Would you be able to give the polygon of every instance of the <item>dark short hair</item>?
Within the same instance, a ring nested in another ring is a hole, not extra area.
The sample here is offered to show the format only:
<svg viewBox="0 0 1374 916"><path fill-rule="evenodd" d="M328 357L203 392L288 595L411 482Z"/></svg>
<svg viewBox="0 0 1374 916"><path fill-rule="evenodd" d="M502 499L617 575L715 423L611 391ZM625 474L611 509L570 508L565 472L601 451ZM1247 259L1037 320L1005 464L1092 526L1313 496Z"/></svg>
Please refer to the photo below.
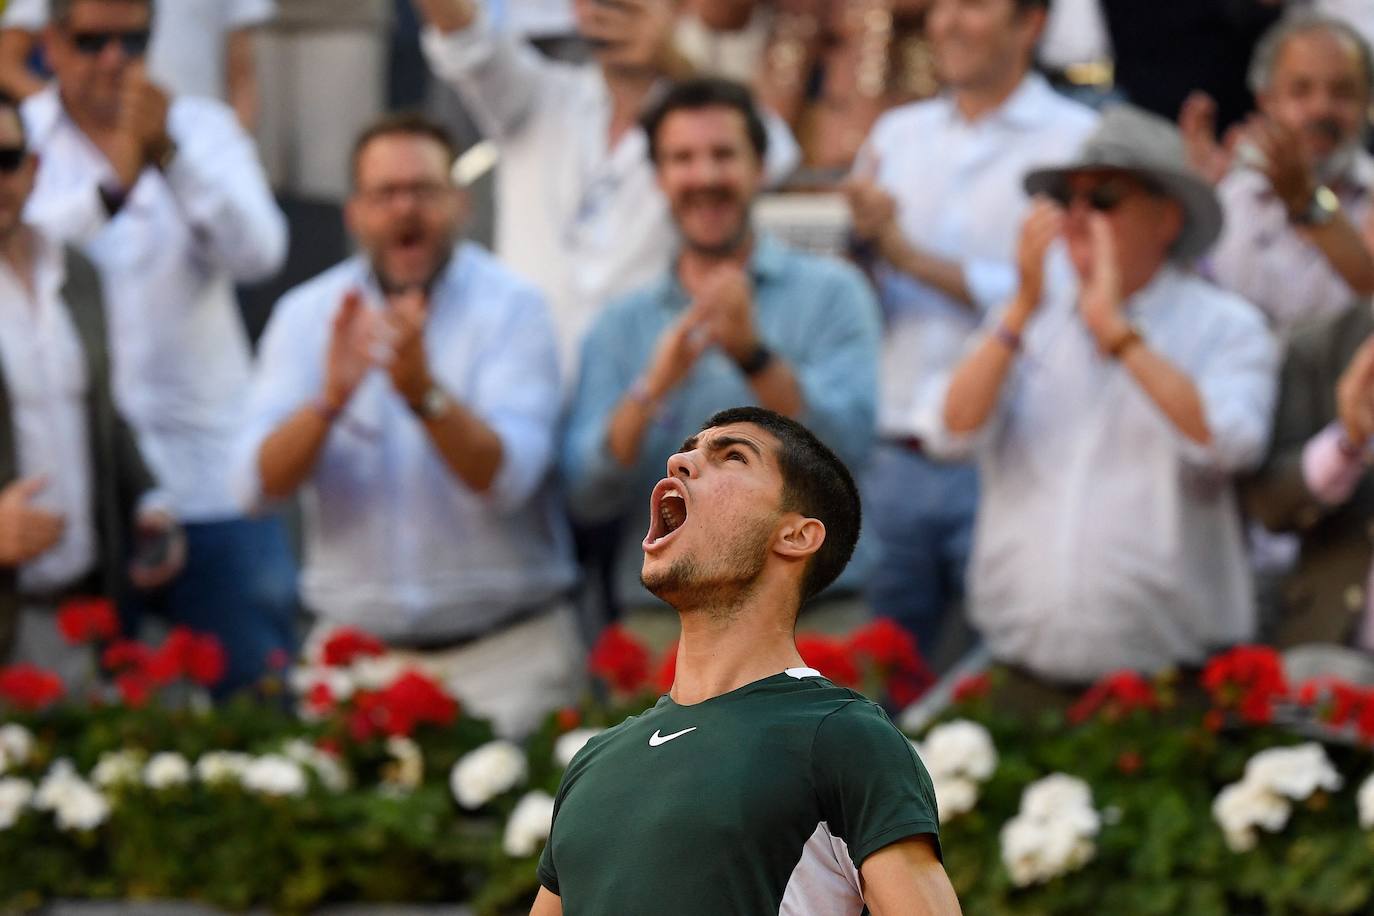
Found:
<svg viewBox="0 0 1374 916"><path fill-rule="evenodd" d="M368 125L357 137L351 153L351 173L356 186L359 165L363 153L372 142L383 137L402 136L420 137L432 140L445 150L445 168L450 168L457 157L457 147L450 133L442 124L418 112L405 111L385 115Z"/></svg>
<svg viewBox="0 0 1374 916"><path fill-rule="evenodd" d="M1019 12L1024 12L1036 9L1048 11L1050 4L1050 0L1014 0L1014 4Z"/></svg>
<svg viewBox="0 0 1374 916"><path fill-rule="evenodd" d="M49 0L49 21L53 23L64 24L70 16L73 7L83 0ZM150 13L154 12L154 0L99 0L99 2L115 2L136 3L149 7Z"/></svg>
<svg viewBox="0 0 1374 916"><path fill-rule="evenodd" d="M694 111L720 107L735 110L744 118L749 139L760 162L766 155L768 145L767 130L750 90L743 85L726 79L710 77L688 79L673 85L642 115L641 124L648 139L650 161L657 163L659 150L658 135L663 123L669 115L679 111Z"/></svg>
<svg viewBox="0 0 1374 916"><path fill-rule="evenodd" d="M781 509L820 520L826 528L825 540L818 552L812 557L801 583L800 603L804 603L834 582L849 562L858 539L862 520L860 494L851 474L841 459L802 424L775 412L759 407L737 407L718 412L705 422L702 430L740 423L754 424L774 436L780 442L777 457L783 481Z"/></svg>

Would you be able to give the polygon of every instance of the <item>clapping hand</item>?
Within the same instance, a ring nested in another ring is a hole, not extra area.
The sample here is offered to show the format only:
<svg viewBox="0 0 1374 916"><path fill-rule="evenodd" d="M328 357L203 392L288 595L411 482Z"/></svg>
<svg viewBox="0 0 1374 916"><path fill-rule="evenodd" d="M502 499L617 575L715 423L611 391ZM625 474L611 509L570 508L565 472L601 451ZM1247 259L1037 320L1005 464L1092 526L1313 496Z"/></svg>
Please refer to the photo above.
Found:
<svg viewBox="0 0 1374 916"><path fill-rule="evenodd" d="M387 310L382 317L380 337L386 357L384 363L396 391L413 407L419 405L434 383L429 369L423 334L428 314L428 296L422 288L414 287L390 296Z"/></svg>
<svg viewBox="0 0 1374 916"><path fill-rule="evenodd" d="M1082 320L1096 340L1100 350L1105 352L1120 341L1130 330L1130 325L1124 313L1122 297L1122 284L1117 254L1117 243L1107 217L1100 213L1093 213L1088 216L1092 247L1092 262L1090 272L1080 289L1079 309Z"/></svg>
<svg viewBox="0 0 1374 916"><path fill-rule="evenodd" d="M737 362L745 360L757 349L759 342L753 318L753 303L752 284L746 271L742 266L727 263L716 267L703 284L698 293L694 308L711 342L718 346Z"/></svg>
<svg viewBox="0 0 1374 916"><path fill-rule="evenodd" d="M1211 184L1217 184L1231 168L1235 155L1235 151L1242 134L1242 127L1234 124L1227 132L1222 142L1218 142L1216 136L1216 103L1208 94L1199 90L1191 93L1184 102L1179 115L1178 126L1184 142L1189 163L1198 174Z"/></svg>
<svg viewBox="0 0 1374 916"><path fill-rule="evenodd" d="M1022 225L1017 247L1017 264L1019 280L1018 297L1024 309L1033 310L1037 308L1043 296L1046 255L1050 246L1063 230L1064 212L1056 203L1044 198L1039 198L1033 203L1028 215Z"/></svg>
<svg viewBox="0 0 1374 916"><path fill-rule="evenodd" d="M1363 449L1374 435L1374 336L1370 336L1360 347L1340 378L1337 387L1337 398L1338 416L1346 437L1351 444Z"/></svg>
<svg viewBox="0 0 1374 916"><path fill-rule="evenodd" d="M35 476L13 481L0 490L0 567L15 568L36 559L59 543L65 530L65 521L62 516L36 507L32 502L48 485L47 477Z"/></svg>
<svg viewBox="0 0 1374 916"><path fill-rule="evenodd" d="M324 403L329 410L336 412L344 408L370 369L375 365L378 333L373 313L365 306L360 290L353 289L348 291L334 317L326 361L325 385L323 395Z"/></svg>
<svg viewBox="0 0 1374 916"><path fill-rule="evenodd" d="M1257 113L1246 120L1243 130L1243 137L1257 155L1253 164L1267 177L1274 193L1283 203L1291 219L1299 217L1306 212L1318 183L1306 161L1298 134L1289 128Z"/></svg>

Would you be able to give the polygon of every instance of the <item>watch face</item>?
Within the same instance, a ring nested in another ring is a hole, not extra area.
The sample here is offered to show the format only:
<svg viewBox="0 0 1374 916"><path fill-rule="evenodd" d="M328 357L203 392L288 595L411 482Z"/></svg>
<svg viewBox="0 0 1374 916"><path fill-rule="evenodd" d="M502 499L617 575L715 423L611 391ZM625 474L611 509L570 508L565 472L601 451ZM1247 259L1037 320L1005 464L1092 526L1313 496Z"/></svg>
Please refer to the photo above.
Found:
<svg viewBox="0 0 1374 916"><path fill-rule="evenodd" d="M1329 187L1321 186L1315 191L1313 201L1316 208L1329 216L1335 214L1339 209L1340 205L1339 200L1336 195Z"/></svg>

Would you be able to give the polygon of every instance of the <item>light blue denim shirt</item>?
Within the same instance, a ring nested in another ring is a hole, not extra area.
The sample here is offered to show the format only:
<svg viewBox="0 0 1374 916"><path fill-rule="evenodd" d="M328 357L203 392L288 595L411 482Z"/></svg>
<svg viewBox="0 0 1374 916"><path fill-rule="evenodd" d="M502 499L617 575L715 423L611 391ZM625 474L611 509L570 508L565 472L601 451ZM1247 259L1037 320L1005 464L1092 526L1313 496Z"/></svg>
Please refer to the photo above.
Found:
<svg viewBox="0 0 1374 916"><path fill-rule="evenodd" d="M690 303L673 270L648 287L609 306L592 326L584 343L580 373L560 461L574 517L586 522L625 519L617 554L616 580L619 597L629 607L654 602L638 583L651 489L666 473L666 460L717 410L759 403L746 378L728 356L716 349L708 350L678 388L667 399L646 434L635 466L623 467L609 454L607 428L617 405L647 367L659 339ZM764 234L758 240L748 268L754 285L754 318L760 339L792 368L804 396L805 412L798 418L857 472L866 460L874 437L880 333L879 309L865 277L847 263L801 253ZM839 587L856 588L862 564L851 564Z"/></svg>

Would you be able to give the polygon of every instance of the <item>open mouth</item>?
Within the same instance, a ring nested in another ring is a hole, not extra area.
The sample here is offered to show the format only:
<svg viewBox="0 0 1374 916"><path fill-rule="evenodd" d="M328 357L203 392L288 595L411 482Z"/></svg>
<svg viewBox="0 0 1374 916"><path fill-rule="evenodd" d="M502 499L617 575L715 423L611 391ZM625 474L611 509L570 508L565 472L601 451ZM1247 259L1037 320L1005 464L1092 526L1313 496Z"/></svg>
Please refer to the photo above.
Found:
<svg viewBox="0 0 1374 916"><path fill-rule="evenodd" d="M680 531L687 521L688 515L686 493L681 483L675 479L669 478L659 482L651 495L650 508L650 524L648 533L643 543L644 550L649 551L663 547Z"/></svg>

